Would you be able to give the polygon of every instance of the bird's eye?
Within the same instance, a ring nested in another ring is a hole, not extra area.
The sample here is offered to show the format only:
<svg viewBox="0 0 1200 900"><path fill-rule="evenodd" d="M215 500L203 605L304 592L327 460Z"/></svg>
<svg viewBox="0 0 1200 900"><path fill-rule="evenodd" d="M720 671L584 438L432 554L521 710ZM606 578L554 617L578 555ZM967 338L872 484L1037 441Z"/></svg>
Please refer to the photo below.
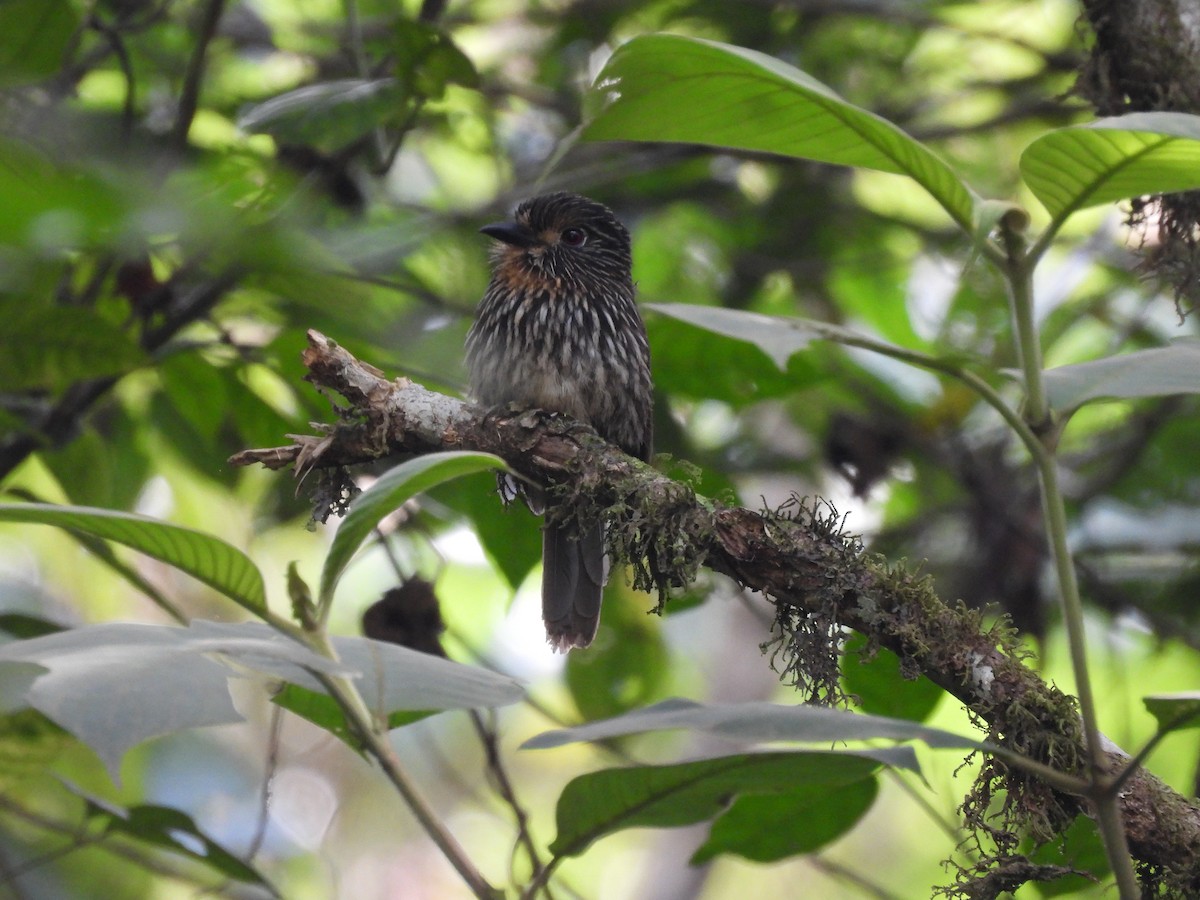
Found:
<svg viewBox="0 0 1200 900"><path fill-rule="evenodd" d="M586 232L579 228L572 227L563 230L560 236L561 242L572 247L581 247L586 243L587 237Z"/></svg>

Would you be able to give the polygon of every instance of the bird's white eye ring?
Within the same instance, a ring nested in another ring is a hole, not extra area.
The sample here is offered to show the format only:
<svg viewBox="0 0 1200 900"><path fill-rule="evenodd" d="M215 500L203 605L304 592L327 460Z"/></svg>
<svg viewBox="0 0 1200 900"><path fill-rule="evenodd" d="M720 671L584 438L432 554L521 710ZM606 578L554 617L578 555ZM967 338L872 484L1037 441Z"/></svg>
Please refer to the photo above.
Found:
<svg viewBox="0 0 1200 900"><path fill-rule="evenodd" d="M579 228L572 227L563 230L560 236L561 242L572 247L581 247L586 243L587 235L585 231Z"/></svg>

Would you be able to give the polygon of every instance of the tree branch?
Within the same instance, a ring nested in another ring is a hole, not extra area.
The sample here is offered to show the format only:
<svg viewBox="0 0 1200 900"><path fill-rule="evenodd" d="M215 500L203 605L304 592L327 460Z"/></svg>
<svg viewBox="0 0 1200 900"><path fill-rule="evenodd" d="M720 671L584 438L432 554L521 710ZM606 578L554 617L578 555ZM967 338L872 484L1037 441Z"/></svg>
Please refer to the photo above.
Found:
<svg viewBox="0 0 1200 900"><path fill-rule="evenodd" d="M907 673L925 675L964 704L995 742L1063 771L1078 774L1087 756L1075 702L1028 669L1003 626L985 627L980 612L942 603L927 580L864 552L858 542L815 514L798 516L729 506L705 499L612 446L578 423L536 410L483 410L402 379L391 381L318 332L311 331L303 358L311 384L342 396L350 404L321 436L292 436L291 446L242 451L229 460L234 465L294 466L299 478L317 469L336 469L392 455L459 449L486 451L504 458L517 473L569 496L571 506L604 515L618 548L644 569L646 553L657 561L651 574L659 585L681 582L701 564L765 595L784 617L824 617L865 634L870 644L895 651ZM1119 800L1133 857L1142 863L1170 873L1170 882L1200 896L1200 809L1143 769L1130 778ZM1064 829L1085 804L1056 793L1033 778L1008 769L1003 787L1046 806L1032 817L1041 821L1045 839ZM1116 778L1130 758L1113 745L1104 746L1105 773Z"/></svg>

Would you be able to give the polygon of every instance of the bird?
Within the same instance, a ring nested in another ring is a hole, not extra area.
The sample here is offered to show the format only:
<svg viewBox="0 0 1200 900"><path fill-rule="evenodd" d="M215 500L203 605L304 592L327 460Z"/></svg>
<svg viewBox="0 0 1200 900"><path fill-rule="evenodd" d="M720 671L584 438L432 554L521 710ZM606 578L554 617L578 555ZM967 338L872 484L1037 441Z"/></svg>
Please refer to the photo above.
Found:
<svg viewBox="0 0 1200 900"><path fill-rule="evenodd" d="M490 281L466 338L466 353L471 396L485 408L513 405L564 414L594 428L599 435L631 456L649 462L652 448L653 393L649 347L645 326L636 304L630 233L608 207L573 192L554 192L521 202L511 220L488 225L479 230L493 240ZM596 635L606 574L603 524L573 521L544 523L542 609L548 643L559 653L589 646ZM536 489L525 491L536 513L542 501Z"/></svg>

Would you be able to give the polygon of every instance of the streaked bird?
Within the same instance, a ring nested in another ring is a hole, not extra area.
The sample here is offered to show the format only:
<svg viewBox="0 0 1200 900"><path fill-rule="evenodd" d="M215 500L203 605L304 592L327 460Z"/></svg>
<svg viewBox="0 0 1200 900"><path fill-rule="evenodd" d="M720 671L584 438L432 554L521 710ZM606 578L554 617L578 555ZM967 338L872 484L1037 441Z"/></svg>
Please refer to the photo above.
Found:
<svg viewBox="0 0 1200 900"><path fill-rule="evenodd" d="M606 206L573 193L559 192L533 198L519 205L512 220L486 226L481 231L495 240L491 280L466 340L472 396L488 407L509 404L566 414L592 426L603 437L638 459L648 460L651 454L653 401L648 341L635 301L629 232ZM597 631L605 576L604 539L601 524L572 522L545 525L543 532L543 615L549 643L559 652L590 645ZM542 498L532 496L536 510Z"/></svg>

